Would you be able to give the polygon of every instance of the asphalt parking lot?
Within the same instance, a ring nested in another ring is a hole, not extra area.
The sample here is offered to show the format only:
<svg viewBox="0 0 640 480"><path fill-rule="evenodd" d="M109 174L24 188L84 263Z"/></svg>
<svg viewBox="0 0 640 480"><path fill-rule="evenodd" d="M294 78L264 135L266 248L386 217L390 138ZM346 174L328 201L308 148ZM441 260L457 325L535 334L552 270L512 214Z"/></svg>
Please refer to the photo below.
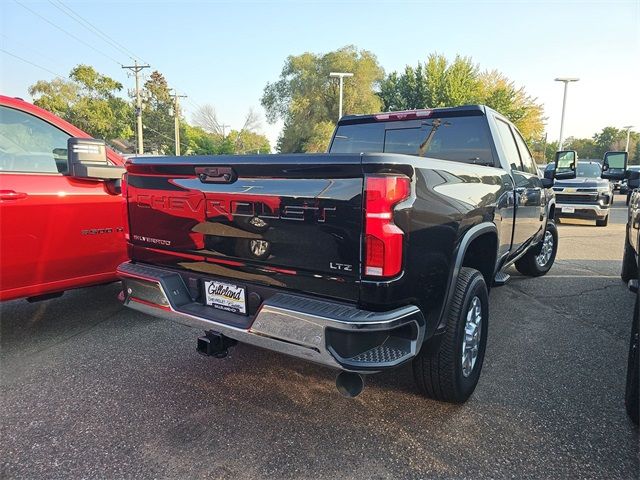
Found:
<svg viewBox="0 0 640 480"><path fill-rule="evenodd" d="M241 344L223 360L202 357L195 352L195 338L201 333L181 325L170 324L123 308L117 300L117 284L69 292L59 299L33 304L18 300L1 305L1 394L0 477L5 478L310 478L639 478L638 431L627 419L623 405L626 362L633 298L619 279L626 211L622 197L618 197L608 228L597 228L586 222L560 223L560 248L556 264L546 277L531 279L515 274L506 286L492 290L490 332L484 369L476 392L466 405L453 406L424 399L416 392L409 367L368 378L364 394L350 401L336 392L333 371Z"/></svg>

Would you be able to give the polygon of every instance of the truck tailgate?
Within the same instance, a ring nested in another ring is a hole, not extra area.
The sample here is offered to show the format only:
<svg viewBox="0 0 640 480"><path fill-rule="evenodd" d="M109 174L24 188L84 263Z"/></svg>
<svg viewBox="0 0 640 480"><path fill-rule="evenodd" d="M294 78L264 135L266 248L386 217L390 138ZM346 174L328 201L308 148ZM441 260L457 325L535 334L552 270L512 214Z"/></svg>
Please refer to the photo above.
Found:
<svg viewBox="0 0 640 480"><path fill-rule="evenodd" d="M208 157L144 157L132 159L128 165L126 193L128 202L130 253L134 261L173 267L181 270L231 279L236 283L252 282L354 301L358 299L357 283L360 273L363 178L360 155L330 155L230 156Z"/></svg>

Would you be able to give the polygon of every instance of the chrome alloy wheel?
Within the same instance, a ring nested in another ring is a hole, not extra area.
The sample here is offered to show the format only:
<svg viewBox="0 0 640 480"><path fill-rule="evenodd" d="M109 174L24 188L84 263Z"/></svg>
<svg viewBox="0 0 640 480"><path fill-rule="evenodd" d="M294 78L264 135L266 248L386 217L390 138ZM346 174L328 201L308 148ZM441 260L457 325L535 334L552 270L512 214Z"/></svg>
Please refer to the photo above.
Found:
<svg viewBox="0 0 640 480"><path fill-rule="evenodd" d="M261 257L267 253L269 246L268 241L262 240L250 240L250 248L253 255L257 257Z"/></svg>
<svg viewBox="0 0 640 480"><path fill-rule="evenodd" d="M482 306L480 298L476 296L472 299L469 309L467 313L464 336L462 344L462 354L461 358L462 364L462 372L464 377L468 377L473 371L478 355L481 336Z"/></svg>
<svg viewBox="0 0 640 480"><path fill-rule="evenodd" d="M554 241L553 236L550 231L546 231L544 237L543 242L540 253L536 257L536 261L539 267L545 267L549 261L552 255L554 246Z"/></svg>

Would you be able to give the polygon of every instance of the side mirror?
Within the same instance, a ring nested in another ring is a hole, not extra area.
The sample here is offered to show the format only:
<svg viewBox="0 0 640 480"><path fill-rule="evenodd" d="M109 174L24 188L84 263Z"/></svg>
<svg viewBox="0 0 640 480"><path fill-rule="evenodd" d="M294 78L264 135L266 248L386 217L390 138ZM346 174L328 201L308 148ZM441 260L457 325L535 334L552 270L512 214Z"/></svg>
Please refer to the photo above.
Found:
<svg viewBox="0 0 640 480"><path fill-rule="evenodd" d="M577 161L578 157L576 151L558 151L555 155L555 160L554 179L571 179L576 178L577 172Z"/></svg>
<svg viewBox="0 0 640 480"><path fill-rule="evenodd" d="M627 185L629 190L637 189L640 188L640 171L636 170L631 170L629 171L628 172L628 176Z"/></svg>
<svg viewBox="0 0 640 480"><path fill-rule="evenodd" d="M611 151L605 153L603 163L601 176L603 179L616 180L621 180L625 178L628 158L628 153L621 151Z"/></svg>
<svg viewBox="0 0 640 480"><path fill-rule="evenodd" d="M547 188L552 188L554 184L553 173L553 171L550 171L548 175L546 171L544 176L545 177L541 179L542 187L546 189Z"/></svg>
<svg viewBox="0 0 640 480"><path fill-rule="evenodd" d="M73 137L68 139L67 145L68 175L77 178L112 180L117 180L121 178L125 171L123 167L115 166L109 163L107 159L106 143L102 140L87 138L79 138Z"/></svg>

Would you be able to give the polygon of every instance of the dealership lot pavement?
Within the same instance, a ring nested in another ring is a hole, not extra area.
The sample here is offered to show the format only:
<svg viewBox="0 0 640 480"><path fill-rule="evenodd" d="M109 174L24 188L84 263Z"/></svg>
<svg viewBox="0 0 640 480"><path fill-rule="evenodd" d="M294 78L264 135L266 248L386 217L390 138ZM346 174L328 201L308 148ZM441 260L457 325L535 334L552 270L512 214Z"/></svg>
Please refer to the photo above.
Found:
<svg viewBox="0 0 640 480"><path fill-rule="evenodd" d="M626 209L618 196L609 227L596 229L590 222L560 224L560 246L557 262L547 277L532 279L514 275L506 286L492 290L490 334L484 370L474 396L463 406L450 406L421 398L415 391L409 367L368 378L364 393L353 401L341 398L335 388L333 371L241 344L223 360L202 357L195 352L196 330L154 319L119 306L116 285L69 292L59 299L34 304L18 301L1 305L1 384L0 477L5 478L301 478L551 478L566 477L624 479L639 477L638 432L626 418L623 402L626 362L633 298L619 279Z"/></svg>

